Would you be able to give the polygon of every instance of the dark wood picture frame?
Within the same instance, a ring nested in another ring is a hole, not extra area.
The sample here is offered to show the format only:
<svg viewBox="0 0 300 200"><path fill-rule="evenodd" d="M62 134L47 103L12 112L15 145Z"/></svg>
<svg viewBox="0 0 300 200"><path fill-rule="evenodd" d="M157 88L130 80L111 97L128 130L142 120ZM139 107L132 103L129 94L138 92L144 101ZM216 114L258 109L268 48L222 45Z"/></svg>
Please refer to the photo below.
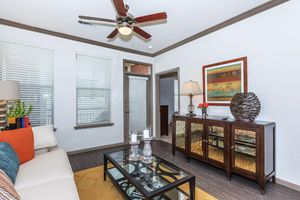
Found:
<svg viewBox="0 0 300 200"><path fill-rule="evenodd" d="M234 59L220 62L203 66L202 69L203 88L203 102L206 102L210 104L208 105L219 106L228 106L231 104L229 103L225 103L221 101L219 102L221 103L211 103L206 101L206 97L207 93L206 88L206 77L205 70L208 68L220 66L232 63L241 62L243 63L243 75L242 73L243 79L243 89L245 89L241 92L247 93L248 91L248 86L247 63L247 57L242 57L240 58Z"/></svg>

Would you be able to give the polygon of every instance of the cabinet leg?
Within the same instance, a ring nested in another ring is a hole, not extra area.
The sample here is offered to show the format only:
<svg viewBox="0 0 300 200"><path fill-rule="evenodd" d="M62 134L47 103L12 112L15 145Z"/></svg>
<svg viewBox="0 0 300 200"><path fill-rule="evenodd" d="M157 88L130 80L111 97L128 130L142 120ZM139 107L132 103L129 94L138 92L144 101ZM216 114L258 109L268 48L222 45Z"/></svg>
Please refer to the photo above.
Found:
<svg viewBox="0 0 300 200"><path fill-rule="evenodd" d="M260 190L262 195L266 194L265 193L265 181L264 183L260 183Z"/></svg>
<svg viewBox="0 0 300 200"><path fill-rule="evenodd" d="M186 159L188 163L190 163L190 159L187 155Z"/></svg>
<svg viewBox="0 0 300 200"><path fill-rule="evenodd" d="M175 155L175 149L172 149L172 153L174 157Z"/></svg>
<svg viewBox="0 0 300 200"><path fill-rule="evenodd" d="M272 182L272 183L276 184L276 177L274 175L271 180Z"/></svg>
<svg viewBox="0 0 300 200"><path fill-rule="evenodd" d="M231 174L227 174L227 180L230 181L231 181Z"/></svg>

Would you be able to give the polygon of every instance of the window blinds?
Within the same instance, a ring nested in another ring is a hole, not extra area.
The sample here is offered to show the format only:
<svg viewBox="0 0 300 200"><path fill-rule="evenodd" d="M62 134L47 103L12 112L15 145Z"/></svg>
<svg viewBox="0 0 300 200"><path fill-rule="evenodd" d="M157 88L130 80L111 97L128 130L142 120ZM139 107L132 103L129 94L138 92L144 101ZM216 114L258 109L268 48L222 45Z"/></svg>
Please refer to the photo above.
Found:
<svg viewBox="0 0 300 200"><path fill-rule="evenodd" d="M0 42L0 80L12 80L20 82L20 98L27 104L32 104L33 108L32 114L30 116L30 121L32 126L36 126L48 124L53 124L53 62L54 54L52 50L5 42Z"/></svg>
<svg viewBox="0 0 300 200"><path fill-rule="evenodd" d="M102 124L111 123L111 87L110 72L112 64L111 60L95 57L77 54L77 119L77 126L84 126Z"/></svg>

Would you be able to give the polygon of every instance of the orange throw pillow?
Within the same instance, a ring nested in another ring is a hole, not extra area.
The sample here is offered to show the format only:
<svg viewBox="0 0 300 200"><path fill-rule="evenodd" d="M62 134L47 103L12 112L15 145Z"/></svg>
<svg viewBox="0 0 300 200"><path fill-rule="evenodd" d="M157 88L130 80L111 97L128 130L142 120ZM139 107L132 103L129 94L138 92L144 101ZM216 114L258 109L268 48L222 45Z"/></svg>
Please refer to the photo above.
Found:
<svg viewBox="0 0 300 200"><path fill-rule="evenodd" d="M22 164L34 158L34 140L33 133L31 127L27 127L29 128L23 128L12 130L0 132L0 142L6 142L10 144L16 152L18 156L20 163L21 164Z"/></svg>

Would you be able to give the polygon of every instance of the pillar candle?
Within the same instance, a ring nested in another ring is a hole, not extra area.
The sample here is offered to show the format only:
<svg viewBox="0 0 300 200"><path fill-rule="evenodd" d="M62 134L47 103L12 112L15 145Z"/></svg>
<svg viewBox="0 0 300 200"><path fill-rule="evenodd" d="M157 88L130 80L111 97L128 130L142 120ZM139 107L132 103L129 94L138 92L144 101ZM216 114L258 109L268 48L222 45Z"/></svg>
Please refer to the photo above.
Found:
<svg viewBox="0 0 300 200"><path fill-rule="evenodd" d="M147 139L148 138L150 137L150 133L149 130L143 130L143 138Z"/></svg>
<svg viewBox="0 0 300 200"><path fill-rule="evenodd" d="M131 137L131 141L132 143L136 143L137 141L137 134L132 134Z"/></svg>

